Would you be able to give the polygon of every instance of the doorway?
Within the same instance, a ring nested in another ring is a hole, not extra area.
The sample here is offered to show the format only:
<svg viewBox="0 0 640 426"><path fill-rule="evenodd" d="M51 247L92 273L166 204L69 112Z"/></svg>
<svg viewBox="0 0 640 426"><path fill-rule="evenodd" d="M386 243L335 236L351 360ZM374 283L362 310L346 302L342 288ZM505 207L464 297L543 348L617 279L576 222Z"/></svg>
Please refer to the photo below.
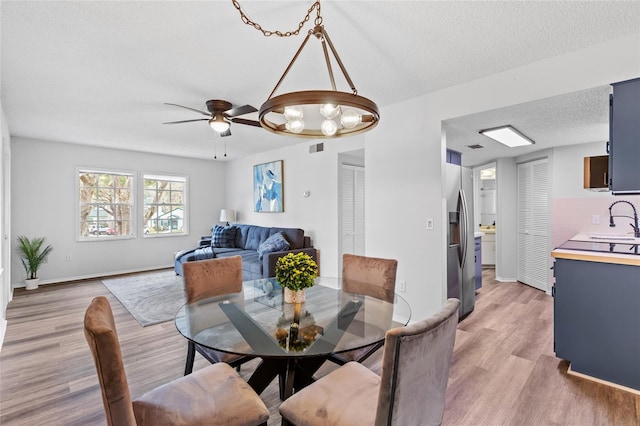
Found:
<svg viewBox="0 0 640 426"><path fill-rule="evenodd" d="M339 271L342 271L342 255L346 253L360 255L365 255L365 181L364 150L359 150L339 155L339 180L340 184L339 199Z"/></svg>

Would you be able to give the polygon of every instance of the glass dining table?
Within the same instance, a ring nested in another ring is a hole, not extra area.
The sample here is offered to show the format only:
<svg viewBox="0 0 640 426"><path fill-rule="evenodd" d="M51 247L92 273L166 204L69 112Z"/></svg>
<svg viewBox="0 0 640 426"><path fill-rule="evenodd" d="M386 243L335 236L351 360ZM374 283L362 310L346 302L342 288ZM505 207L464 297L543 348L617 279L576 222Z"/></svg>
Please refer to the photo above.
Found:
<svg viewBox="0 0 640 426"><path fill-rule="evenodd" d="M314 286L306 290L306 299L305 303L291 304L284 302L282 289L274 278L245 281L241 292L206 298L182 306L175 316L175 325L183 336L196 344L218 351L262 359L247 382L259 394L278 376L280 380L280 397L283 401L294 392L313 382L313 375L327 358L333 354L350 351L382 342L388 329L408 324L411 314L410 306L402 297L395 295L393 303L370 296L341 291L341 280L337 278L318 277Z"/></svg>

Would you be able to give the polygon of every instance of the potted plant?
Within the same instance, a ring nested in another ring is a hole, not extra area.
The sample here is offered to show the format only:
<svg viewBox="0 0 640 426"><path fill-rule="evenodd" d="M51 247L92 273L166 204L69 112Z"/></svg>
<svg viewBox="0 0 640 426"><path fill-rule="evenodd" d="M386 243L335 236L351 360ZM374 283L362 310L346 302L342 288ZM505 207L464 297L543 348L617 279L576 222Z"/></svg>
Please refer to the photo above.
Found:
<svg viewBox="0 0 640 426"><path fill-rule="evenodd" d="M21 260L26 272L27 276L25 280L25 285L27 290L37 289L39 280L37 274L38 270L53 248L50 244L43 248L45 237L30 239L24 236L18 236L19 247L18 247L21 254Z"/></svg>
<svg viewBox="0 0 640 426"><path fill-rule="evenodd" d="M297 253L290 253L279 258L276 263L276 279L284 289L284 299L286 303L301 303L305 301L305 289L314 286L318 271L317 265L311 256L303 252Z"/></svg>

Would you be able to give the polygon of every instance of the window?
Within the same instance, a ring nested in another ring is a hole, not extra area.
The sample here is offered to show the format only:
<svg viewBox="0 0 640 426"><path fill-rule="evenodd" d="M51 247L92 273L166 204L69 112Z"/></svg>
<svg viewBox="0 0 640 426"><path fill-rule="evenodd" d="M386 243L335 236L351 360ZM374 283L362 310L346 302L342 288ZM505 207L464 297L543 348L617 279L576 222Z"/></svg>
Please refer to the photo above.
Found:
<svg viewBox="0 0 640 426"><path fill-rule="evenodd" d="M132 214L134 210L132 193L134 186L134 175L130 173L102 171L79 169L77 173L78 178L79 212L79 230L80 240L110 239L122 237L133 237Z"/></svg>
<svg viewBox="0 0 640 426"><path fill-rule="evenodd" d="M144 236L172 235L183 235L188 232L187 221L186 206L187 178L178 176L164 176L145 174L143 176L144 188L143 194L144 198L143 229Z"/></svg>

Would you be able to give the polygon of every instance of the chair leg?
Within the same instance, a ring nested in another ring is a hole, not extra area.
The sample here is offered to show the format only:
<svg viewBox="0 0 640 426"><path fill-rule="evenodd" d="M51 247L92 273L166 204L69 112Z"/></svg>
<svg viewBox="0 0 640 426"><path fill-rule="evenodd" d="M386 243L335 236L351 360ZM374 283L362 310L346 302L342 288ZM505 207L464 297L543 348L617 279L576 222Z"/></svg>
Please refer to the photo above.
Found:
<svg viewBox="0 0 640 426"><path fill-rule="evenodd" d="M192 373L194 363L195 355L195 345L192 341L188 341L188 348L186 360L184 376L188 375Z"/></svg>

